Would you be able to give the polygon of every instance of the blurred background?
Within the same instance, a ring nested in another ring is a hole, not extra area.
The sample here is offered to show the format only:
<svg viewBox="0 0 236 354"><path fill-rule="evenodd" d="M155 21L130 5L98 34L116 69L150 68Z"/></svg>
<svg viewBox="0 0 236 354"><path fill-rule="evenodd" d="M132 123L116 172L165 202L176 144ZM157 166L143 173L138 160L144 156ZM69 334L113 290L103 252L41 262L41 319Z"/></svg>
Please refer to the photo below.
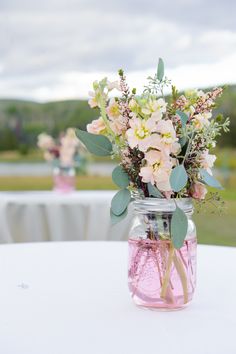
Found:
<svg viewBox="0 0 236 354"><path fill-rule="evenodd" d="M218 157L215 172L226 188L220 193L226 202L224 214L220 216L215 210L215 205L206 208L205 214L196 215L200 242L236 246L236 74L236 24L235 20L236 2L228 0L223 2L210 0L175 0L169 3L163 0L122 0L118 1L74 0L0 0L0 191L52 190L51 166L44 161L43 153L37 147L37 136L44 131L56 138L69 127L78 127L84 129L91 120L98 117L98 112L89 108L87 100L92 81L107 76L112 80L116 78L116 72L121 66L125 71L130 85L140 90L147 76L155 72L158 58L163 57L166 67L166 74L180 90L195 88L207 89L219 85L226 85L225 90L215 114L220 112L231 118L231 131L220 138L216 153ZM88 157L87 168L79 171L76 178L77 190L96 190L115 189L110 176L114 163L109 160Z"/></svg>

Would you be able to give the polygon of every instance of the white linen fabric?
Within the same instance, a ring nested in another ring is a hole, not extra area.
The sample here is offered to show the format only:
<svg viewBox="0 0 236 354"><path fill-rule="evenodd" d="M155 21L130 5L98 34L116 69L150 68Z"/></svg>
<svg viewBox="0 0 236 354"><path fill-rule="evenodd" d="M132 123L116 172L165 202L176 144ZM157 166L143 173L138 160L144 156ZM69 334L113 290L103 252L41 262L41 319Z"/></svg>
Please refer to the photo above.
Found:
<svg viewBox="0 0 236 354"><path fill-rule="evenodd" d="M209 246L198 246L198 281L196 293L193 300L185 310L169 312L161 312L144 310L135 306L129 296L127 284L127 244L123 242L56 242L54 243L0 245L0 277L1 281L0 322L1 333L0 338L0 353L5 354L86 354L158 354L235 354L236 350L235 338L236 318L236 307L235 303L236 287L233 274L236 264L236 248Z"/></svg>
<svg viewBox="0 0 236 354"><path fill-rule="evenodd" d="M0 243L23 242L60 241L83 240L122 240L127 239L128 231L132 215L128 215L126 219L118 224L112 226L110 220L110 206L111 200L115 193L114 191L77 191L72 193L64 194L56 192L0 192Z"/></svg>

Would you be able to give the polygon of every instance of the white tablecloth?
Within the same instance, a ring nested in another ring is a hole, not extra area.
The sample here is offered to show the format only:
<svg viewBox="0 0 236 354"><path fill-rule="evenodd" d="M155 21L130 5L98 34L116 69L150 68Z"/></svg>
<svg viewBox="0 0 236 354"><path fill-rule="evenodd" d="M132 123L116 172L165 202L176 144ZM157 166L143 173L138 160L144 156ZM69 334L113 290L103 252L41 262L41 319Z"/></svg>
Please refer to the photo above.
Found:
<svg viewBox="0 0 236 354"><path fill-rule="evenodd" d="M115 191L80 191L67 194L62 194L54 192L0 192L0 243L19 242L58 241L85 240L120 240L127 239L127 236L131 217L129 216L123 221L117 225L111 226L110 217L110 203Z"/></svg>
<svg viewBox="0 0 236 354"><path fill-rule="evenodd" d="M123 242L64 242L58 243L8 245L0 245L0 353L5 354L153 354L236 354L235 334L236 322L236 287L234 274L236 266L236 249L211 246L198 246L198 279L197 290L193 301L185 310L170 312L160 312L141 309L135 306L129 296L127 286L127 244Z"/></svg>

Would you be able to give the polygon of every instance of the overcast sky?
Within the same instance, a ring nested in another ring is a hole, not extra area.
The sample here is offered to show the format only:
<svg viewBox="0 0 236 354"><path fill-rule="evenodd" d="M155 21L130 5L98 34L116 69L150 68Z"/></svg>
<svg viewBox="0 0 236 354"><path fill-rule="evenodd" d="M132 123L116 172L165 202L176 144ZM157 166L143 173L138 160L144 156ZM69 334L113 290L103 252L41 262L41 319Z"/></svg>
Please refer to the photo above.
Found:
<svg viewBox="0 0 236 354"><path fill-rule="evenodd" d="M165 61L167 74L180 88L199 87L228 83L236 83L236 1L230 0L130 0L0 0L0 97L12 97L45 101L57 99L77 98L86 97L92 81L105 75L115 79L116 70L121 67L125 69L132 85L140 88L146 76L154 71L160 55Z"/></svg>

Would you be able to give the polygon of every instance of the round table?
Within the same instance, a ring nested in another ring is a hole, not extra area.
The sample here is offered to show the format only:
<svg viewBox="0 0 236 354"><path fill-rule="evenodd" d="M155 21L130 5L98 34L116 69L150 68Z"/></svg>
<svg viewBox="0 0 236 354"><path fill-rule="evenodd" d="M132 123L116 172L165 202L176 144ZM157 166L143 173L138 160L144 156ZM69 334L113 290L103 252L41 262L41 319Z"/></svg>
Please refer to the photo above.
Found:
<svg viewBox="0 0 236 354"><path fill-rule="evenodd" d="M0 192L0 243L23 242L60 241L89 240L123 240L127 239L130 224L132 215L130 214L120 223L112 226L110 220L110 208L111 200L116 191L77 191L70 193L62 193L50 191L33 191L31 192Z"/></svg>
<svg viewBox="0 0 236 354"><path fill-rule="evenodd" d="M0 352L4 354L142 354L213 354L236 354L235 334L236 322L236 288L235 281L236 249L210 246L198 246L198 287L193 301L185 310L170 312L161 312L141 309L135 306L130 299L127 287L127 244L123 242L63 242L61 243L52 243L8 245L1 245L0 250L0 315Z"/></svg>

